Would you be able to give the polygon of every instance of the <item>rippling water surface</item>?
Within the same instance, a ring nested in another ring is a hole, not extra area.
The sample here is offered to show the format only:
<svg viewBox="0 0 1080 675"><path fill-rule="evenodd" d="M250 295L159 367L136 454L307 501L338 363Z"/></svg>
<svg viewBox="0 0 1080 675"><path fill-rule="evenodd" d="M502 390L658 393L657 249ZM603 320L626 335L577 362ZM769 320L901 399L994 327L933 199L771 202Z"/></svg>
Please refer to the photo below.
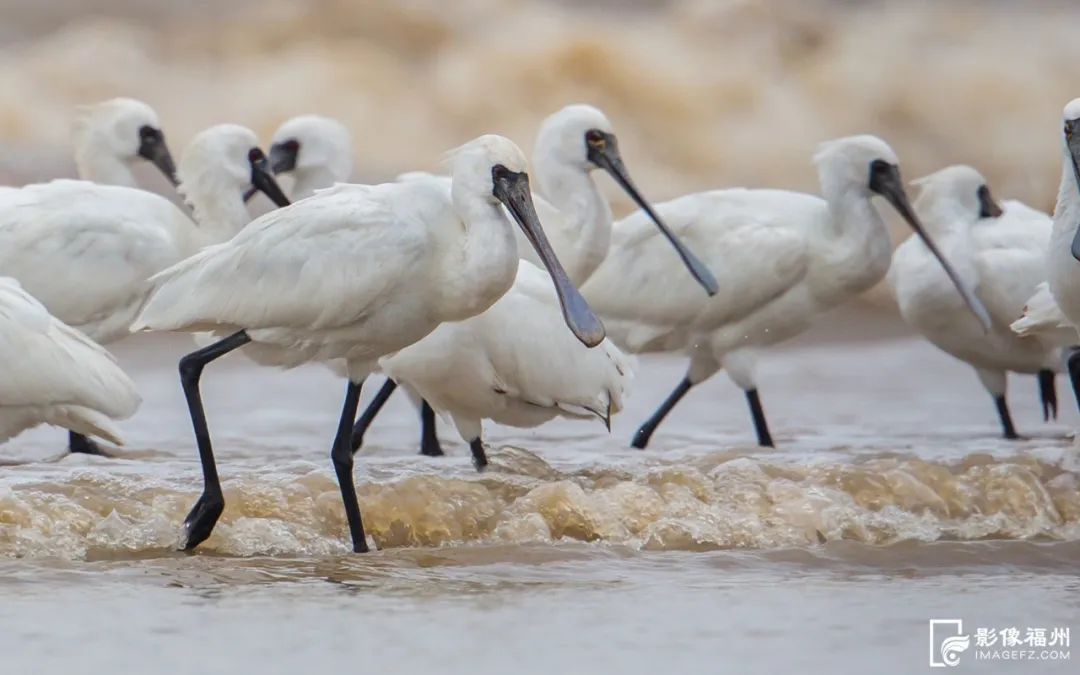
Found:
<svg viewBox="0 0 1080 675"><path fill-rule="evenodd" d="M491 470L478 476L448 424L442 427L449 458L418 458L416 414L396 399L369 434L357 468L358 494L377 554L349 555L346 523L327 453L344 386L320 366L279 374L231 357L209 367L203 387L226 493L227 507L215 534L192 556L175 551L181 521L200 491L200 473L174 363L191 343L171 338L133 338L117 350L146 398L139 416L123 425L129 444L113 459L62 455L63 434L37 429L0 448L0 673L466 672L471 673L913 673L927 668L927 619L962 618L968 626L1070 626L1080 636L1080 453L1070 437L1078 415L1063 381L1061 420L1042 423L1033 378L1013 378L1010 402L1023 442L1001 441L993 404L969 369L895 330L889 319L841 314L763 362L761 392L779 449L756 449L743 397L722 375L688 395L644 453L625 447L634 429L683 375L678 358L644 359L627 407L609 436L599 424L557 422L536 430L489 428ZM199 129L225 120L248 124L264 136L289 115L315 111L338 116L355 132L358 179L380 181L402 170L437 167L441 152L480 132L503 132L529 148L540 118L568 102L590 101L611 115L635 178L654 200L727 184L816 188L809 153L825 137L867 131L884 135L901 155L908 178L960 161L976 163L1000 193L1048 209L1058 183L1060 105L1077 94L1076 5L1066 2L861 3L793 0L602 3L280 0L218 4L112 0L0 1L0 185L49 178L71 170L67 143L72 105L116 95L140 96L156 106L176 152ZM962 664L960 672L1076 672L1072 663ZM163 179L146 169L147 185L164 189Z"/></svg>
<svg viewBox="0 0 1080 675"><path fill-rule="evenodd" d="M214 535L193 556L175 551L180 523L200 490L200 475L173 363L188 345L180 339L137 338L118 348L147 398L142 411L125 426L130 442L118 458L60 457L61 433L38 429L5 446L0 481L0 642L20 673L65 668L137 673L167 662L170 672L306 671L350 664L409 672L582 672L595 662L604 672L701 671L704 663L751 673L792 669L911 673L926 666L927 619L961 617L976 625L1071 625L1080 611L1080 454L1068 436L1077 418L1062 381L1063 418L1042 424L1033 378L1014 378L1011 395L1016 423L1030 437L1015 444L998 439L993 404L968 370L911 338L890 338L846 345L832 340L862 318L840 314L806 339L765 361L761 390L780 449L755 449L742 395L721 376L691 393L644 453L625 447L634 427L680 377L683 365L676 357L644 360L629 407L608 436L600 424L557 422L536 430L490 429L492 467L478 476L448 424L442 428L448 458L415 457L416 417L404 399L393 401L371 432L357 468L360 501L377 553L362 557L347 553L347 528L327 452L343 388L327 370L315 366L286 373L259 369L234 356L208 369L203 385L226 491L227 509ZM1067 666L1036 663L1038 673Z"/></svg>

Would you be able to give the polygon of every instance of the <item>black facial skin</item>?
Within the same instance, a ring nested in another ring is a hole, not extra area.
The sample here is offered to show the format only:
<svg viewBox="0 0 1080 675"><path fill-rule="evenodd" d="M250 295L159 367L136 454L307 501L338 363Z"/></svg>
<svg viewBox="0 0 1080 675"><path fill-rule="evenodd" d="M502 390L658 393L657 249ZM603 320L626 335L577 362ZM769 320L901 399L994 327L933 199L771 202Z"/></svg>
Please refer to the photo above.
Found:
<svg viewBox="0 0 1080 675"><path fill-rule="evenodd" d="M980 207L979 218L995 218L999 217L1003 214L1003 210L994 200L987 185L981 185L977 191L977 195Z"/></svg>
<svg viewBox="0 0 1080 675"><path fill-rule="evenodd" d="M878 159L870 163L868 187L871 191L884 197L896 210L920 238L940 263L969 308L988 332L991 324L988 312L980 300L966 286L926 232L911 206L903 187L903 183L897 165Z"/></svg>
<svg viewBox="0 0 1080 675"><path fill-rule="evenodd" d="M553 281L560 301L565 322L577 338L587 347L593 347L601 343L605 336L604 327L592 311L583 297L570 281L546 237L534 207L527 173L511 171L501 164L497 164L492 168L493 194L504 205L521 228L541 259Z"/></svg>
<svg viewBox="0 0 1080 675"><path fill-rule="evenodd" d="M608 172L640 208L645 211L675 249L691 274L706 291L710 297L718 292L718 285L712 273L682 242L668 227L640 193L632 181L619 152L617 140L614 134L595 129L585 132L584 138L589 161Z"/></svg>
<svg viewBox="0 0 1080 675"><path fill-rule="evenodd" d="M288 206L290 202L276 182L270 169L270 165L264 153L258 148L251 148L248 157L251 168L251 182L254 189L262 192L279 207Z"/></svg>
<svg viewBox="0 0 1080 675"><path fill-rule="evenodd" d="M289 140L273 144L270 149L269 158L270 166L274 174L278 174L295 169L300 147L300 143L294 139L287 139Z"/></svg>
<svg viewBox="0 0 1080 675"><path fill-rule="evenodd" d="M137 152L139 156L152 162L166 177L175 187L179 184L173 159L165 141L163 132L159 129L144 124L139 130L139 136L140 144Z"/></svg>
<svg viewBox="0 0 1080 675"><path fill-rule="evenodd" d="M1067 146L1070 154L1071 162L1078 187L1080 184L1080 119L1071 119L1064 122L1064 133ZM1074 258L1080 261L1080 228L1079 226L1071 246L1071 252Z"/></svg>

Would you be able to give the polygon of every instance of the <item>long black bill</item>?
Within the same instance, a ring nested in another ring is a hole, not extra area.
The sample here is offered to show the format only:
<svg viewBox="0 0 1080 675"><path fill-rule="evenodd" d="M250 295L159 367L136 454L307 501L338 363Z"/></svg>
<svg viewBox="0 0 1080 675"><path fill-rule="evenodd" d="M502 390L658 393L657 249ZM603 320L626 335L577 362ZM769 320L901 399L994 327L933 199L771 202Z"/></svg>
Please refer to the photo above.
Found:
<svg viewBox="0 0 1080 675"><path fill-rule="evenodd" d="M269 162L263 152L257 148L253 148L249 153L249 160L251 167L251 181L253 188L264 193L278 207L288 206L290 202L278 185L271 172Z"/></svg>
<svg viewBox="0 0 1080 675"><path fill-rule="evenodd" d="M178 186L179 182L176 175L176 167L161 130L144 124L139 130L140 144L137 155L153 163L166 177L174 186Z"/></svg>
<svg viewBox="0 0 1080 675"><path fill-rule="evenodd" d="M641 194L632 181L619 152L615 134L593 130L587 136L586 141L589 160L609 173L614 179L642 210L644 210L675 249L691 274L706 291L710 297L718 293L718 284L713 274L682 242L663 221Z"/></svg>
<svg viewBox="0 0 1080 675"><path fill-rule="evenodd" d="M995 202L987 185L983 185L978 188L977 195L980 207L979 218L995 218L1000 217L1003 213L1003 209Z"/></svg>
<svg viewBox="0 0 1080 675"><path fill-rule="evenodd" d="M528 177L525 172L512 172L501 165L493 167L494 194L506 207L521 228L541 259L553 281L559 298L565 322L578 339L587 347L593 347L601 343L605 337L605 329L576 287L572 284L547 239L534 208Z"/></svg>
<svg viewBox="0 0 1080 675"><path fill-rule="evenodd" d="M898 167L894 165L877 159L871 166L870 189L887 199L919 237L938 260L969 308L983 326L985 331L989 332L991 325L990 315L984 305L958 275L926 232L911 206L904 190Z"/></svg>
<svg viewBox="0 0 1080 675"><path fill-rule="evenodd" d="M1067 120L1064 125L1064 133L1069 152L1075 178L1078 189L1080 189L1080 119L1074 119L1072 120ZM1078 226L1071 245L1071 253L1075 259L1080 260L1080 226Z"/></svg>
<svg viewBox="0 0 1080 675"><path fill-rule="evenodd" d="M276 175L295 169L299 148L299 142L293 139L282 142L274 143L270 149L268 163L270 170ZM245 202L249 201L260 189L252 187L245 191L243 198Z"/></svg>

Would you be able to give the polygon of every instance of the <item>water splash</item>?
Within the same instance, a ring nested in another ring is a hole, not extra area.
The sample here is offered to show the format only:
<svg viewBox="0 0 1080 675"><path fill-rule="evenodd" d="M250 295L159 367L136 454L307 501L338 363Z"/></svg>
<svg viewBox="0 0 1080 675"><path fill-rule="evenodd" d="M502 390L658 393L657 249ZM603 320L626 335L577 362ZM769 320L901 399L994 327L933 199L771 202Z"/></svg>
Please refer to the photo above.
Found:
<svg viewBox="0 0 1080 675"><path fill-rule="evenodd" d="M377 483L361 483L358 493L368 531L379 548L590 542L646 550L776 549L820 546L823 542L845 541L882 545L906 541L1003 540L1080 540L1080 492L1071 449L1054 459L971 455L950 463L900 456L806 463L725 450L678 461L662 460L612 468L597 465L561 472L536 455L515 447L491 452L492 470L477 476L453 477L411 472ZM47 481L18 483L0 489L0 557L18 558L106 559L161 554L174 550L180 538L180 524L197 495L194 484L176 485L151 475L110 473L81 467ZM329 471L299 462L285 472L259 472L225 481L226 509L218 528L200 550L229 556L334 554L347 552L347 527L336 482Z"/></svg>

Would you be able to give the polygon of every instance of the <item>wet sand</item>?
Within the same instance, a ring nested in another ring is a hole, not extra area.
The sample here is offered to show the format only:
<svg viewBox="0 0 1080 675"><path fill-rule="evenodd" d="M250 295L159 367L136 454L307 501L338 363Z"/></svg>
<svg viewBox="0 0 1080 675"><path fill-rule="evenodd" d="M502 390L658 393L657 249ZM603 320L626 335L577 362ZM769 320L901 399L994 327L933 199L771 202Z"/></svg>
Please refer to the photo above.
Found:
<svg viewBox="0 0 1080 675"><path fill-rule="evenodd" d="M609 437L600 423L556 422L532 431L490 427L493 470L478 477L449 425L442 425L446 459L414 457L418 428L407 400L395 398L370 433L356 473L368 530L381 550L365 557L348 554L344 517L327 454L343 387L320 366L279 373L231 357L208 370L203 388L226 490L227 510L214 535L194 556L174 551L182 518L199 492L198 464L175 374L175 359L189 344L176 338L134 338L117 349L147 399L137 417L124 425L130 444L116 460L71 456L55 460L62 440L57 431L35 430L6 445L3 457L18 463L0 470L0 643L12 672L137 672L166 667L171 672L312 672L353 667L411 672L854 672L913 673L926 667L927 620L962 617L968 625L1071 625L1079 614L1080 456L1068 437L1078 418L1066 383L1059 382L1063 416L1056 424L1041 423L1033 377L1011 381L1013 416L1026 441L1001 441L991 400L969 370L883 320L842 313L764 362L761 391L780 448L756 449L742 395L721 375L690 394L644 453L625 447L635 427L683 373L678 357L643 359L634 391ZM1019 664L966 663L964 672L1069 672L1069 662ZM842 343L853 322L881 339Z"/></svg>

